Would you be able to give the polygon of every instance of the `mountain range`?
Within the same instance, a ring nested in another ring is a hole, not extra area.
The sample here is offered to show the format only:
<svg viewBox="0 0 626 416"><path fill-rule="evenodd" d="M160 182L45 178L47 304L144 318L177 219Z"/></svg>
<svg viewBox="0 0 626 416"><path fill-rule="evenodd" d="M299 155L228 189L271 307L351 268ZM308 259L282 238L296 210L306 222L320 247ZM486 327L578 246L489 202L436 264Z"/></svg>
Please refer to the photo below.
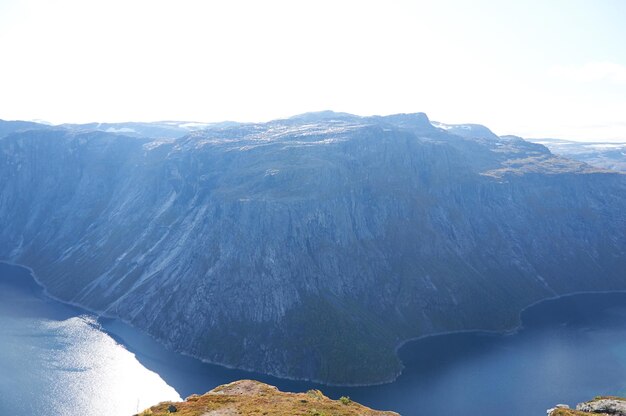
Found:
<svg viewBox="0 0 626 416"><path fill-rule="evenodd" d="M530 139L530 141L544 145L550 149L553 153L573 159L581 161L597 167L621 171L626 173L626 142L588 142L572 141L560 139Z"/></svg>

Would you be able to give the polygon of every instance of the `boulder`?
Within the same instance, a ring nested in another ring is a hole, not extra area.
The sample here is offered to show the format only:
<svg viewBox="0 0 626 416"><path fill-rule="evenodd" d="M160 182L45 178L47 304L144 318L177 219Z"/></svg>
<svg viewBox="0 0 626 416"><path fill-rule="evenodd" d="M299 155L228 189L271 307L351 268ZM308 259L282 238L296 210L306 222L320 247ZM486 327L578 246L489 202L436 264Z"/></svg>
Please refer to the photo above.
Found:
<svg viewBox="0 0 626 416"><path fill-rule="evenodd" d="M590 401L581 403L576 406L576 409L580 411L592 413L600 413L619 416L626 416L626 400L618 397L600 397Z"/></svg>

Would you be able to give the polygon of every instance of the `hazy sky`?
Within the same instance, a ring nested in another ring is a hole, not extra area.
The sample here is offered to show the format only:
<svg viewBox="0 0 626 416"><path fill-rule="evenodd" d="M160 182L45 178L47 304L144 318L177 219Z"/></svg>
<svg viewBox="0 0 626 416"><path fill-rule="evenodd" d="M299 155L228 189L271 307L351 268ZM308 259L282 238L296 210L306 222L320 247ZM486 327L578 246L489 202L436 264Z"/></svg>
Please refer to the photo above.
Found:
<svg viewBox="0 0 626 416"><path fill-rule="evenodd" d="M186 120L203 121L260 121L310 111L329 109L365 115L424 111L431 119L451 123L475 122L490 126L497 134L601 140L626 138L626 0L423 1L281 1L35 0L0 0L0 119L42 119L55 122Z"/></svg>

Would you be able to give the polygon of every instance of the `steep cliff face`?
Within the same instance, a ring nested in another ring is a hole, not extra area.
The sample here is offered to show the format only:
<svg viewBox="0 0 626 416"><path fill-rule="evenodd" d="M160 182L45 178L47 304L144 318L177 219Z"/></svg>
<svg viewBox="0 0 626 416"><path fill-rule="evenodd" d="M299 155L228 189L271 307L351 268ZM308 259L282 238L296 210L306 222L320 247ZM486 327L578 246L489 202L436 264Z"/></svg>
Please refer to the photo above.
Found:
<svg viewBox="0 0 626 416"><path fill-rule="evenodd" d="M325 113L261 124L217 126L179 138L157 139L55 129L13 133L0 140L0 258L31 266L52 295L131 322L174 348L215 362L277 375L343 383L368 383L389 380L401 370L394 350L399 342L415 336L460 329L505 329L516 325L519 309L539 299L576 291L626 289L626 175L607 172L552 155L545 147L514 138L458 136L432 126L424 114L363 118L342 114Z"/></svg>

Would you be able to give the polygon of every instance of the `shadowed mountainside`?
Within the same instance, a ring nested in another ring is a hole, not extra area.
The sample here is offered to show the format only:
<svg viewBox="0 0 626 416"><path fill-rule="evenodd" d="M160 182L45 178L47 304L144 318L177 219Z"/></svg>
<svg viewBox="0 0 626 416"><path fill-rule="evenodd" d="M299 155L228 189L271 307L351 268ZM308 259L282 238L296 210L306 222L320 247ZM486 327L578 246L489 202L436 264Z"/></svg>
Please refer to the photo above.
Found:
<svg viewBox="0 0 626 416"><path fill-rule="evenodd" d="M438 332L471 329L503 330L516 326L520 309L540 299L578 291L626 289L626 176L553 155L546 147L514 137L501 138L470 127L461 135L433 126L423 113L366 118L324 111L261 124L220 124L177 138L132 137L99 131L53 128L11 133L0 140L0 258L32 267L51 295L133 323L172 348L217 363L276 375L343 384L391 381L402 368L394 350L403 340Z"/></svg>

